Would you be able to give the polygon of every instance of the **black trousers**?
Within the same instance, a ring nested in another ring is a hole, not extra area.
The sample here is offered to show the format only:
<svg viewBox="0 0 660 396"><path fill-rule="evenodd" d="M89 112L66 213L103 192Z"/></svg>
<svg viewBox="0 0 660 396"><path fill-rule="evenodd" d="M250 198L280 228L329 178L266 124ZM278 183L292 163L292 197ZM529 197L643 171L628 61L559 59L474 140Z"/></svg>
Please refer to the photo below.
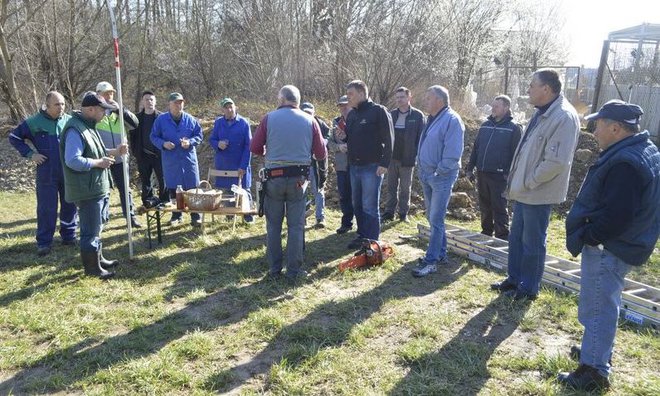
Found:
<svg viewBox="0 0 660 396"><path fill-rule="evenodd" d="M143 205L146 199L155 196L151 180L152 172L155 172L158 183L158 197L162 203L169 200L169 195L164 183L161 159L153 155L143 154L137 161L139 174L141 182L142 190L141 188L142 196L141 194Z"/></svg>
<svg viewBox="0 0 660 396"><path fill-rule="evenodd" d="M479 203L480 208L482 233L486 235L492 236L494 231L495 237L506 240L508 239L509 231L509 215L507 205L507 200L503 197L507 183L507 176L502 174L497 173L479 172L477 174L477 183Z"/></svg>

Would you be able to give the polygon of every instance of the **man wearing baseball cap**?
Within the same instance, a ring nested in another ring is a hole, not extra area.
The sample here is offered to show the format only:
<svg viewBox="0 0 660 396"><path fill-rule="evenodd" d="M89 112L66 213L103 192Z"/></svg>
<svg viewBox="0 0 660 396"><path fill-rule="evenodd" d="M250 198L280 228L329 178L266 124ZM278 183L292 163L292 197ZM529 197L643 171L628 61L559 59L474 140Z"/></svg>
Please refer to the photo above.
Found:
<svg viewBox="0 0 660 396"><path fill-rule="evenodd" d="M104 118L106 110L113 110L117 107L106 102L102 96L90 91L84 95L80 111L74 111L71 118L64 127L63 137L60 141L60 155L63 170L66 202L74 203L78 208L80 236L80 251L85 273L107 279L115 275L111 271L118 263L114 260L106 260L103 256L100 235L104 223L108 221L109 193L112 184L109 169L115 162L115 158L128 153L128 147L124 142L113 148L106 148L95 125Z"/></svg>
<svg viewBox="0 0 660 396"><path fill-rule="evenodd" d="M106 116L95 126L106 147L110 149L118 146L122 142L120 121L118 111L118 104L114 99L115 89L109 82L103 81L97 84L96 89L97 94L104 98L107 103L114 106L115 110L106 110ZM127 206L125 200L125 188L122 158L119 156L110 168L110 172L112 176L114 183L119 192L122 211L123 216L126 217ZM126 134L138 127L138 120L136 116L125 107L123 109L123 116ZM135 216L132 194L129 187L129 203L128 208L130 215L132 227L137 228L142 227Z"/></svg>
<svg viewBox="0 0 660 396"><path fill-rule="evenodd" d="M333 120L333 125L332 132L328 141L328 150L334 152L335 167L340 207L342 212L341 225L336 231L337 235L346 233L352 229L354 215L352 203L352 198L347 151L346 121L346 117L352 109L348 104L348 99L346 95L342 95L337 101L337 106L341 114Z"/></svg>
<svg viewBox="0 0 660 396"><path fill-rule="evenodd" d="M222 115L216 119L209 139L209 143L215 153L214 160L214 167L218 170L225 170L238 171L241 187L249 191L251 187L251 160L250 145L252 137L250 126L248 121L237 113L238 108L230 97L226 97L220 100ZM215 177L215 187L230 191L232 185L239 185L239 178L221 177ZM244 222L249 223L254 222L252 215L244 215Z"/></svg>
<svg viewBox="0 0 660 396"><path fill-rule="evenodd" d="M184 99L181 93L174 92L169 95L168 111L158 116L154 123L150 137L155 147L161 150L161 155L165 184L171 197L175 197L177 186L181 185L184 190L192 189L198 186L200 182L198 163L196 151L196 146L200 144L203 138L201 126L197 120L184 110ZM182 221L182 212L173 212L169 225L179 225ZM201 227L200 213L191 213L191 223L193 227Z"/></svg>
<svg viewBox="0 0 660 396"><path fill-rule="evenodd" d="M617 100L611 100L603 105L598 112L584 118L595 121L594 135L602 151L594 165L589 170L573 205L566 219L566 246L573 257L581 253L581 280L578 313L579 322L585 327L580 350L580 366L573 372L559 374L558 381L573 388L590 391L609 387L610 359L612 352L625 276L633 267L643 265L652 254L660 232L660 153L650 139L647 131L639 132L639 120L643 113L640 106Z"/></svg>

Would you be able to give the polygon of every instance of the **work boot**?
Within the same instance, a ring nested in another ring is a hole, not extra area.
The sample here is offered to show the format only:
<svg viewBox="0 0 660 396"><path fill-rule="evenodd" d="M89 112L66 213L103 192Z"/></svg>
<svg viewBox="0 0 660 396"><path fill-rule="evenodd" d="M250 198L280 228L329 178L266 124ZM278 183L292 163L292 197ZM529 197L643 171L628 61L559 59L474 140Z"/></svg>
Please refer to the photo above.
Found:
<svg viewBox="0 0 660 396"><path fill-rule="evenodd" d="M136 216L131 216L131 227L134 228L139 229L137 228L142 228L142 225L138 220Z"/></svg>
<svg viewBox="0 0 660 396"><path fill-rule="evenodd" d="M119 261L117 260L109 260L105 258L104 258L102 250L102 244L100 244L99 249L98 256L99 254L99 261L100 265L103 269L110 270L114 269L115 267L119 265Z"/></svg>
<svg viewBox="0 0 660 396"><path fill-rule="evenodd" d="M51 246L45 246L41 247L38 247L37 251L37 255L40 257L46 256L46 255L50 254L51 250Z"/></svg>
<svg viewBox="0 0 660 396"><path fill-rule="evenodd" d="M571 359L572 359L579 362L580 361L581 353L581 347L576 345L572 345L570 348L570 355ZM612 356L611 354L608 360L608 364L612 367Z"/></svg>
<svg viewBox="0 0 660 396"><path fill-rule="evenodd" d="M516 290L517 288L517 284L510 282L508 278L502 281L494 283L490 285L491 290L497 291L500 292L506 292L512 290Z"/></svg>
<svg viewBox="0 0 660 396"><path fill-rule="evenodd" d="M608 389L610 385L608 378L600 375L596 368L582 364L574 371L570 373L560 373L556 379L559 383L574 389L587 391L602 390Z"/></svg>
<svg viewBox="0 0 660 396"><path fill-rule="evenodd" d="M114 272L110 272L101 267L99 260L100 252L92 251L81 251L81 258L83 263L84 269L86 275L95 276L99 277L100 279L105 280L112 278L115 274Z"/></svg>

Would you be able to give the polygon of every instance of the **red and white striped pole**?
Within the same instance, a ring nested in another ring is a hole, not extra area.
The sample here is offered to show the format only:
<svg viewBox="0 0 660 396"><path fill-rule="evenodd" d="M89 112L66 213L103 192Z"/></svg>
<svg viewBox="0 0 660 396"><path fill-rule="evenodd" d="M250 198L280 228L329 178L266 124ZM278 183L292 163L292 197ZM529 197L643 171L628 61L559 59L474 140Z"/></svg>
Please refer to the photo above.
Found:
<svg viewBox="0 0 660 396"><path fill-rule="evenodd" d="M114 49L114 65L116 73L116 78L117 100L119 107L119 115L121 138L121 143L127 143L126 131L125 130L123 112L123 104L121 80L121 66L119 58L119 39L116 20L113 8L109 2L107 4L110 15ZM125 154L123 160L124 192L124 200L126 203L126 218L129 248L129 258L133 259L132 225L130 216L129 183L129 155Z"/></svg>

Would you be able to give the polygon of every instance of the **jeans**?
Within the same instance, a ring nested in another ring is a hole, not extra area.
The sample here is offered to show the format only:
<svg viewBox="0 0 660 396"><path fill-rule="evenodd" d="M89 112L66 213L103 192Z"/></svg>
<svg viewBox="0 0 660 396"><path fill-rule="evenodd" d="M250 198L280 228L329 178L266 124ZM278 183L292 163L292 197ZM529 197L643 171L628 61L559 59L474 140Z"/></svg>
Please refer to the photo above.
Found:
<svg viewBox="0 0 660 396"><path fill-rule="evenodd" d="M76 203L78 207L80 235L80 252L98 252L100 248L100 236L104 223L108 222L109 210L109 196L107 195L104 197L80 201Z"/></svg>
<svg viewBox="0 0 660 396"><path fill-rule="evenodd" d="M169 195L164 183L161 159L155 156L144 153L137 159L138 169L142 187L141 191L142 193L141 197L144 205L145 200L155 195L151 180L152 173L155 173L159 186L159 192L158 197L162 203L168 201Z"/></svg>
<svg viewBox="0 0 660 396"><path fill-rule="evenodd" d="M123 163L116 163L111 165L110 169L114 183L114 186L118 189L120 196L120 200L122 211L123 217L126 217L126 210L125 193L124 182ZM132 193L129 186L128 196L129 202L129 212L131 217L134 217L134 206L132 198Z"/></svg>
<svg viewBox="0 0 660 396"><path fill-rule="evenodd" d="M624 277L631 270L631 266L627 264L606 250L602 250L597 247L585 245L582 251L580 289L578 311L578 319L585 328L581 346L580 363L596 368L602 376L608 377L610 370L609 360L612 352L621 302L621 294L624 287Z"/></svg>
<svg viewBox="0 0 660 396"><path fill-rule="evenodd" d="M341 224L342 227L352 227L354 214L352 202L352 196L350 176L348 171L336 171L337 181L337 186L340 198L339 202L342 213Z"/></svg>
<svg viewBox="0 0 660 396"><path fill-rule="evenodd" d="M76 225L76 215L77 213L75 204L66 202L64 198L65 194L63 181L55 181L51 182L37 182L36 186L37 206L37 228L36 239L38 248L51 246L58 218L58 200L60 209L59 214L59 220L60 226L59 233L63 241L70 241L75 239Z"/></svg>
<svg viewBox="0 0 660 396"><path fill-rule="evenodd" d="M324 190L320 190L318 187L318 182L317 178L314 174L315 172L311 171L314 167L310 167L311 174L310 175L310 189L312 194L314 198L315 208L315 214L317 222L325 220L324 219L325 195Z"/></svg>
<svg viewBox="0 0 660 396"><path fill-rule="evenodd" d="M507 183L507 179L505 175L498 173L482 172L478 172L477 186L481 220L482 233L491 236L495 232L495 237L506 240L508 239L509 231L509 215L507 207L507 200L503 196Z"/></svg>
<svg viewBox="0 0 660 396"><path fill-rule="evenodd" d="M432 173L425 172L420 169L419 174L420 181L422 185L426 210L426 215L430 225L431 231L428 248L422 261L427 264L435 264L446 258L447 252L447 241L445 233L445 217L453 185L458 177L458 169L451 171L447 174L437 176Z"/></svg>
<svg viewBox="0 0 660 396"><path fill-rule="evenodd" d="M286 215L288 229L286 250L287 264L287 277L295 278L299 274L303 261L305 210L305 188L303 188L306 177L300 176L296 177L281 177L268 180L265 184L266 193L264 203L264 209L266 218L267 240L267 257L271 274L279 273L283 267L282 237L281 236L283 219Z"/></svg>
<svg viewBox="0 0 660 396"><path fill-rule="evenodd" d="M406 167L401 165L401 161L392 159L387 174L387 198L385 206L385 213L392 215L394 214L398 204L399 208L398 215L405 216L409 213L410 204L411 190L414 167Z"/></svg>
<svg viewBox="0 0 660 396"><path fill-rule="evenodd" d="M531 205L513 201L513 216L509 238L508 265L508 282L518 286L518 291L530 295L538 295L545 264L547 230L549 223L552 206L551 204L537 205Z"/></svg>
<svg viewBox="0 0 660 396"><path fill-rule="evenodd" d="M379 207L380 197L380 193L383 177L375 174L379 164L371 164L367 165L351 165L349 170L352 193L352 200L354 212L357 224L357 231L358 237L378 240L380 232L380 212Z"/></svg>

